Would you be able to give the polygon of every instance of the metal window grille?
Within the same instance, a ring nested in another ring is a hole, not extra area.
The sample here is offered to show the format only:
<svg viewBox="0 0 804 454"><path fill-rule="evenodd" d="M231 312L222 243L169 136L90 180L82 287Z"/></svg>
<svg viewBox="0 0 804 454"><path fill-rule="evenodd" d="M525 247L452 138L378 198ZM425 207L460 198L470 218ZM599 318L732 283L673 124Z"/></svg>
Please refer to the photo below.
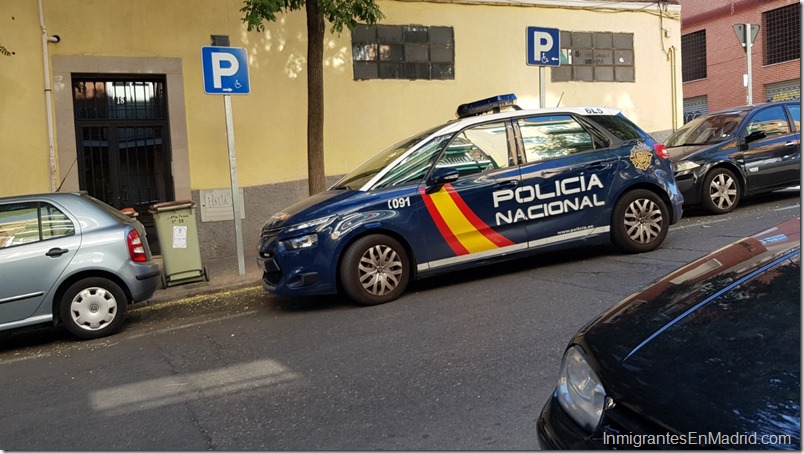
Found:
<svg viewBox="0 0 804 454"><path fill-rule="evenodd" d="M454 79L454 35L452 27L411 25L400 26L390 25L359 25L352 31L352 45L354 80L374 79L447 80Z"/></svg>
<svg viewBox="0 0 804 454"><path fill-rule="evenodd" d="M560 55L561 65L551 68L551 80L555 82L568 81L603 82L635 82L635 68L634 35L630 33L592 32L579 32L561 31L560 39L561 51Z"/></svg>
<svg viewBox="0 0 804 454"><path fill-rule="evenodd" d="M682 53L682 81L685 82L707 78L706 51L706 30L683 35L681 39Z"/></svg>
<svg viewBox="0 0 804 454"><path fill-rule="evenodd" d="M800 25L801 3L791 5L776 9L763 13L763 20L766 33L765 63L766 65L798 59L800 58Z"/></svg>

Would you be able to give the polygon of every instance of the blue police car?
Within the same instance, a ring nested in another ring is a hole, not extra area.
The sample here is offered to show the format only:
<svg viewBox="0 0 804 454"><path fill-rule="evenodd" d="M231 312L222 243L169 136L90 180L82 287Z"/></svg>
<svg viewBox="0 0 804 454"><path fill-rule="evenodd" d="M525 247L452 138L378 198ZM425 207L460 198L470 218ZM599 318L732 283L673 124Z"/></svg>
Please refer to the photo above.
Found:
<svg viewBox="0 0 804 454"><path fill-rule="evenodd" d="M365 162L326 191L300 201L272 216L262 230L257 253L267 291L284 296L344 293L359 304L370 305L388 302L399 297L411 279L552 249L611 241L628 253L652 251L663 243L670 225L680 220L682 201L665 148L615 109L597 107L520 110L513 95L503 95L459 106L457 119L415 135L394 145Z"/></svg>

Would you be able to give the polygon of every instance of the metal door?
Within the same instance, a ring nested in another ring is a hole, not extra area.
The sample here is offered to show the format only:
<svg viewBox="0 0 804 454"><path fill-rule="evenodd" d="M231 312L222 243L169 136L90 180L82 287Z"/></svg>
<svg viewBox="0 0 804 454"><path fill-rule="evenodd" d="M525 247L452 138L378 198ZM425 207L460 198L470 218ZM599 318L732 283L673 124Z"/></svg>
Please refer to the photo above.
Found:
<svg viewBox="0 0 804 454"><path fill-rule="evenodd" d="M79 76L73 76L73 87L80 189L118 209L133 207L140 215L140 220L146 227L152 251L159 253L152 217L147 208L153 204L174 199L167 107L167 95L164 77L146 77L142 76L116 77L107 75L95 76Z"/></svg>

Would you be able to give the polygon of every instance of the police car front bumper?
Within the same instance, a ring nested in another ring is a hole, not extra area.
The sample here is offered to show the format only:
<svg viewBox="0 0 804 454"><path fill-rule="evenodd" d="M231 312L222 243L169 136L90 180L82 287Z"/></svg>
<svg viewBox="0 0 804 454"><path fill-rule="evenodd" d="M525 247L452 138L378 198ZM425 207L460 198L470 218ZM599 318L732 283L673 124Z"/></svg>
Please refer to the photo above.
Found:
<svg viewBox="0 0 804 454"><path fill-rule="evenodd" d="M336 275L329 259L334 256L332 251L328 251L327 245L321 243L308 249L289 251L283 248L276 239L272 239L261 239L257 261L259 267L263 272L263 285L266 290L273 294L284 296L296 296L320 294L332 294L337 292L337 287L335 283Z"/></svg>

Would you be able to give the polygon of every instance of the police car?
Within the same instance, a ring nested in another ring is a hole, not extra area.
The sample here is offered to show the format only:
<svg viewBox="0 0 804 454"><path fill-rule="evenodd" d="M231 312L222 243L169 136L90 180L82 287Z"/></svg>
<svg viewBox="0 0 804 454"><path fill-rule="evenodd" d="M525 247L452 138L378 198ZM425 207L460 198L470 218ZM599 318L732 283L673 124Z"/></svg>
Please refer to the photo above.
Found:
<svg viewBox="0 0 804 454"><path fill-rule="evenodd" d="M258 254L266 290L281 296L331 294L341 291L359 304L372 305L392 301L402 294L410 280L465 267L566 247L611 241L624 251L635 253L650 251L662 245L670 225L680 220L682 201L665 148L615 109L594 107L523 110L516 107L516 97L510 94L461 105L454 120L412 136L384 150L347 175L328 190L298 202L272 216L262 229Z"/></svg>

